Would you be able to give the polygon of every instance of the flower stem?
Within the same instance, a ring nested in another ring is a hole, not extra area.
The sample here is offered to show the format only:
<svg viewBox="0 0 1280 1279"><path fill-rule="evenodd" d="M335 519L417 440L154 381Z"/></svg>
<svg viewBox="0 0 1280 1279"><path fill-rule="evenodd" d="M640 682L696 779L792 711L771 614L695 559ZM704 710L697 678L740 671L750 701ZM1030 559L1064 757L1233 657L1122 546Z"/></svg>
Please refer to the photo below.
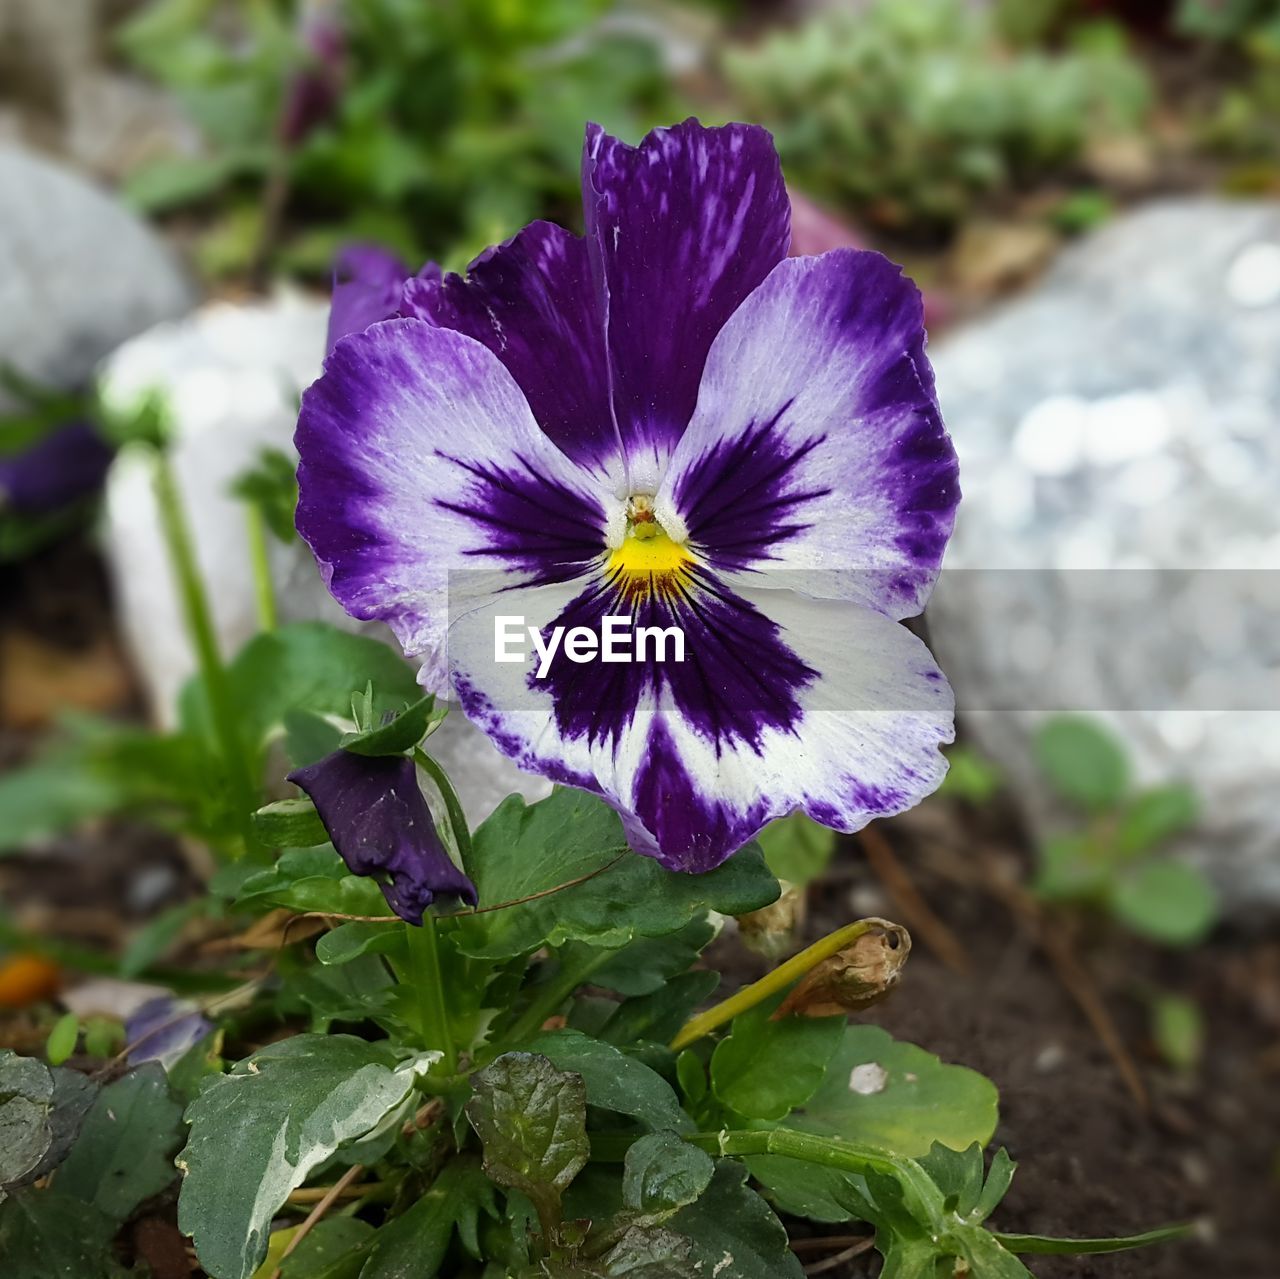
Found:
<svg viewBox="0 0 1280 1279"><path fill-rule="evenodd" d="M503 1037L506 1043L518 1043L535 1035L546 1021L592 973L611 959L616 952L608 949L584 948L574 963L562 959L560 971L548 981L540 993L535 995L531 1003Z"/></svg>
<svg viewBox="0 0 1280 1279"><path fill-rule="evenodd" d="M266 526L261 510L255 502L246 502L246 523L253 580L260 628L266 632L274 631L278 625L278 609L270 566Z"/></svg>
<svg viewBox="0 0 1280 1279"><path fill-rule="evenodd" d="M884 921L877 918L868 918L849 924L814 943L782 964L762 978L689 1020L670 1043L672 1051L679 1051L744 1012L796 982L817 965L847 947L874 927L883 926Z"/></svg>
<svg viewBox="0 0 1280 1279"><path fill-rule="evenodd" d="M418 766L423 769L438 787L445 805L453 838L454 845L462 862L462 868L469 873L472 859L472 848L469 828L465 812L456 791L447 775L438 763L420 748L414 750L414 759Z"/></svg>
<svg viewBox="0 0 1280 1279"><path fill-rule="evenodd" d="M167 453L161 448L155 452L154 488L160 520L187 627L209 703L210 714L245 851L254 856L260 852L260 845L250 817L257 806L256 792L247 762L227 673L220 654L205 585L198 566L188 524L172 465Z"/></svg>
<svg viewBox="0 0 1280 1279"><path fill-rule="evenodd" d="M443 1067L449 1075L457 1074L458 1058L446 1007L435 920L429 914L424 917L421 927L406 923L405 928L409 957L410 976L417 995L421 1030L428 1048L441 1050Z"/></svg>

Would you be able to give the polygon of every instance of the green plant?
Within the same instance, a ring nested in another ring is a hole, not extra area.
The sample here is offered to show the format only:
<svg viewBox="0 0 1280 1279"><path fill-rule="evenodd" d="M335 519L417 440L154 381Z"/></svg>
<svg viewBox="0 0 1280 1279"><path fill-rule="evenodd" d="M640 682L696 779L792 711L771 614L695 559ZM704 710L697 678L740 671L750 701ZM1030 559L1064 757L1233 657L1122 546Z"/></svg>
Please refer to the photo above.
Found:
<svg viewBox="0 0 1280 1279"><path fill-rule="evenodd" d="M498 0L364 0L335 7L332 46L319 53L308 45L303 6L281 0L246 0L230 7L211 0L156 0L121 29L120 44L134 64L172 89L205 138L201 155L161 160L133 175L126 192L139 207L158 212L216 200L219 216L206 239L205 267L219 273L242 271L276 246L281 266L324 274L340 244L355 239L378 239L417 264L428 256L457 265L527 221L573 203L585 118L630 131L670 111L657 52L649 40L601 26L612 0L559 0L527 5ZM280 125L302 76L327 74L328 94L301 131ZM290 223L278 225L286 204Z"/></svg>
<svg viewBox="0 0 1280 1279"><path fill-rule="evenodd" d="M1193 825L1197 812L1195 793L1180 782L1139 790L1131 781L1129 763L1121 745L1096 722L1082 717L1062 716L1046 721L1035 740L1035 757L1046 778L1059 796L1088 819L1084 828L1048 839L1040 848L1040 867L1033 886L1041 899L1095 905L1138 934L1171 945L1189 945L1203 938L1216 919L1216 896L1209 882L1195 868L1160 851L1164 844Z"/></svg>
<svg viewBox="0 0 1280 1279"><path fill-rule="evenodd" d="M1078 48L1059 53L1005 50L985 8L956 0L918 0L906 6L881 0L865 10L831 9L792 31L771 34L756 48L731 50L725 61L730 81L758 119L772 127L788 169L816 194L846 203L881 222L921 232L952 226L982 195L1035 180L1071 164L1094 132L1135 127L1150 97L1145 75L1110 30L1103 39L1081 37Z"/></svg>

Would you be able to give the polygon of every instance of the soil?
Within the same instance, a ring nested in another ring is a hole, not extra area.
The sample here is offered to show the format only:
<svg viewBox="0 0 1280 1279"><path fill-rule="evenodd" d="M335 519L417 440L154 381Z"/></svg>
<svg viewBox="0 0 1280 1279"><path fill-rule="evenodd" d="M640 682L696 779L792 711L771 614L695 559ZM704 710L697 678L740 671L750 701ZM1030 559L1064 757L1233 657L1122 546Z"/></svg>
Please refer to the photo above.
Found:
<svg viewBox="0 0 1280 1279"><path fill-rule="evenodd" d="M864 1017L942 1057L984 1071L1000 1088L1002 1118L996 1138L1020 1164L1014 1184L992 1223L1006 1231L1084 1236L1137 1232L1174 1221L1196 1220L1196 1238L1132 1253L1094 1258L1029 1258L1030 1269L1042 1279L1184 1279L1196 1275L1272 1279L1278 1271L1261 1223L1275 1208L1280 1121L1280 940L1224 927L1205 945L1185 953L1161 952L1095 926L1080 928L1077 950L1119 1026L1151 1096L1149 1113L1140 1110L1107 1053L1043 955L1027 922L1004 905L992 878L1027 860L1027 847L1013 811L997 807L978 814L936 796L910 815L880 825L917 890L960 942L972 972L962 976L938 961L920 930L900 988ZM101 944L194 887L189 871L173 842L137 827L112 824L24 857L0 860L0 894L10 910L39 916L61 936ZM110 595L100 564L86 542L73 540L17 567L0 568L0 641L16 632L69 654L99 652L104 639L114 645ZM850 840L824 882L811 890L806 933L813 938L863 914L903 918L854 841ZM1150 1042L1144 994L1158 989L1193 997L1209 1019L1203 1062L1193 1077L1180 1077L1161 1062ZM708 956L734 985L760 976L765 964L727 937ZM46 729L7 724L0 705L0 771L28 756ZM869 1253L825 1274L840 1279L870 1279L879 1261ZM137 693L124 670L110 711L138 714ZM796 1237L848 1232L794 1222ZM841 1246L805 1248L805 1263L818 1263ZM12 1018L2 1039L21 1029Z"/></svg>

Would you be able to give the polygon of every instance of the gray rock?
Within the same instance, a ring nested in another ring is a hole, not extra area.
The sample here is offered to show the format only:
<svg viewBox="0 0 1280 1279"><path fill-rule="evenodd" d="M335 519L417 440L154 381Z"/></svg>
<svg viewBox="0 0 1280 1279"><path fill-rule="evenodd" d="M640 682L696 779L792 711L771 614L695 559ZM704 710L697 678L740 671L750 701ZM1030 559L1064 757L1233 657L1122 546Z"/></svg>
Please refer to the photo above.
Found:
<svg viewBox="0 0 1280 1279"><path fill-rule="evenodd" d="M964 497L945 572L930 608L931 635L970 732L1009 771L1034 827L1047 833L1061 820L1029 764L1028 740L1036 724L1054 709L1096 713L1125 739L1141 781L1189 779L1202 795L1204 818L1186 848L1217 880L1229 907L1280 903L1280 625L1280 227L1275 205L1198 199L1158 203L1116 221L1062 257L1039 288L933 347L940 398L961 459Z"/></svg>
<svg viewBox="0 0 1280 1279"><path fill-rule="evenodd" d="M62 168L15 148L0 148L0 360L42 385L71 388L87 381L98 362L125 340L160 321L186 313L194 301L191 288L167 248L147 226L115 200Z"/></svg>

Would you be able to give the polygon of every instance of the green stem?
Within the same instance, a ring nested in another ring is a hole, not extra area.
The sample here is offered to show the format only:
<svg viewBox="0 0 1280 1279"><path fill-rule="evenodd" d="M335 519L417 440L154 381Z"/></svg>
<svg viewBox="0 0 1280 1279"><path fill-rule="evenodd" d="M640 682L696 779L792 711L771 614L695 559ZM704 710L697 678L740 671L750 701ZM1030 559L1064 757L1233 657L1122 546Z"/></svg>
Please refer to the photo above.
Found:
<svg viewBox="0 0 1280 1279"><path fill-rule="evenodd" d="M258 803L248 766L228 677L219 650L206 590L197 562L189 528L170 459L162 449L155 453L154 488L159 514L187 627L209 702L211 718L246 851L256 855L261 849L250 818Z"/></svg>
<svg viewBox="0 0 1280 1279"><path fill-rule="evenodd" d="M266 525L260 509L255 502L246 502L246 518L250 556L260 628L265 632L274 631L278 625L278 611L270 565Z"/></svg>
<svg viewBox="0 0 1280 1279"><path fill-rule="evenodd" d="M671 1042L670 1049L677 1052L759 1003L790 986L819 964L847 947L874 927L885 927L886 921L872 916L850 924L824 937L782 964L762 978L689 1020Z"/></svg>
<svg viewBox="0 0 1280 1279"><path fill-rule="evenodd" d="M440 791L447 812L455 846L463 865L463 870L469 872L472 861L472 848L469 828L465 812L456 791L447 775L438 763L421 748L414 750L414 761L429 775Z"/></svg>
<svg viewBox="0 0 1280 1279"><path fill-rule="evenodd" d="M549 980L503 1038L505 1043L519 1043L536 1035L543 1025L591 974L610 960L617 952L605 949L585 948L573 963L562 959L559 972Z"/></svg>
<svg viewBox="0 0 1280 1279"><path fill-rule="evenodd" d="M993 1236L1007 1251L1017 1254L1063 1255L1102 1254L1135 1249L1187 1237L1193 1232L1193 1225L1184 1223L1159 1228L1131 1236L1103 1238L1060 1238L992 1232Z"/></svg>
<svg viewBox="0 0 1280 1279"><path fill-rule="evenodd" d="M447 1013L435 920L427 914L421 926L405 923L411 980L417 995L421 1028L427 1048L441 1050L443 1067L450 1076L458 1071L458 1057Z"/></svg>

